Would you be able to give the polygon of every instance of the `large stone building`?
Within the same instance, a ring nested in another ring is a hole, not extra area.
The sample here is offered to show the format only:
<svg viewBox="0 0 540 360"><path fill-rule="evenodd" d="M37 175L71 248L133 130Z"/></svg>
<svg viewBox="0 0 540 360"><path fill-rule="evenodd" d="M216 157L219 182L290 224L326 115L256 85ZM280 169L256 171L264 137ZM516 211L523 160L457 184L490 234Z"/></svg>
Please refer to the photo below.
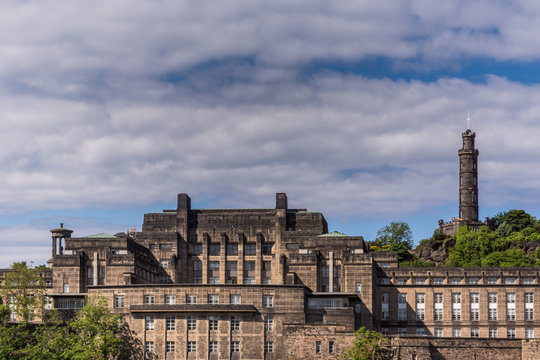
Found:
<svg viewBox="0 0 540 360"><path fill-rule="evenodd" d="M49 262L52 273L51 295L57 310L81 308L86 296L98 294L107 298L111 311L123 314L147 351L163 359L238 359L333 358L352 342L354 330L362 326L393 336L396 359L437 359L459 355L479 359L516 359L522 357L522 342L540 335L540 268L399 268L396 254L388 252L369 252L362 237L328 231L327 222L321 213L288 207L286 194L277 193L275 207L264 209L192 209L189 195L179 193L176 209L145 214L141 232L135 232L72 237L72 231L61 226L52 230L52 256ZM477 151L474 147L474 134L468 129L463 135L463 148L460 152L460 217L452 223L440 225L448 233L463 225L479 226L478 213Z"/></svg>

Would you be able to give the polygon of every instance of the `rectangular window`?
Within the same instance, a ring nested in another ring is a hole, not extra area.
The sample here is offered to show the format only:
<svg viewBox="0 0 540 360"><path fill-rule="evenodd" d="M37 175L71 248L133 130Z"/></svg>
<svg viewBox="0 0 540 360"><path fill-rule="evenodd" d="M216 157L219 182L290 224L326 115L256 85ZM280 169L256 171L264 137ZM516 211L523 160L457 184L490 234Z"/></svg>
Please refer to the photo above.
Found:
<svg viewBox="0 0 540 360"><path fill-rule="evenodd" d="M69 283L64 283L63 286L63 293L69 293Z"/></svg>
<svg viewBox="0 0 540 360"><path fill-rule="evenodd" d="M461 284L462 279L458 277L452 277L450 283L453 285L457 285Z"/></svg>
<svg viewBox="0 0 540 360"><path fill-rule="evenodd" d="M160 244L159 247L160 250L172 250L172 244Z"/></svg>
<svg viewBox="0 0 540 360"><path fill-rule="evenodd" d="M274 322L273 316L266 316L264 319L264 329L267 331L271 331L273 330L273 326Z"/></svg>
<svg viewBox="0 0 540 360"><path fill-rule="evenodd" d="M534 320L534 294L529 292L524 294L525 304L525 319L526 321L530 321Z"/></svg>
<svg viewBox="0 0 540 360"><path fill-rule="evenodd" d="M116 295L115 298L115 308L124 308L124 295Z"/></svg>
<svg viewBox="0 0 540 360"><path fill-rule="evenodd" d="M315 346L315 353L320 354L321 352L321 341L316 341Z"/></svg>
<svg viewBox="0 0 540 360"><path fill-rule="evenodd" d="M473 321L479 321L479 309L477 308L471 308L470 311L470 320Z"/></svg>
<svg viewBox="0 0 540 360"><path fill-rule="evenodd" d="M166 352L175 352L175 342L173 341L167 341L166 344Z"/></svg>
<svg viewBox="0 0 540 360"><path fill-rule="evenodd" d="M437 321L442 321L443 319L443 309L441 308L435 308L434 311L434 320Z"/></svg>
<svg viewBox="0 0 540 360"><path fill-rule="evenodd" d="M407 329L405 328L398 328L398 335L406 335L407 333Z"/></svg>
<svg viewBox="0 0 540 360"><path fill-rule="evenodd" d="M272 254L272 250L273 246L272 244L265 244L263 245L262 246L262 251L263 255L270 255Z"/></svg>
<svg viewBox="0 0 540 360"><path fill-rule="evenodd" d="M506 317L508 321L515 321L516 317L515 316L515 308L507 308L507 313Z"/></svg>
<svg viewBox="0 0 540 360"><path fill-rule="evenodd" d="M171 265L171 260L169 259L160 259L160 266L163 267L170 267Z"/></svg>
<svg viewBox="0 0 540 360"><path fill-rule="evenodd" d="M355 292L359 294L361 293L361 283L357 282L355 284Z"/></svg>
<svg viewBox="0 0 540 360"><path fill-rule="evenodd" d="M211 304L219 304L219 295L217 294L209 294L208 297L208 303Z"/></svg>
<svg viewBox="0 0 540 360"><path fill-rule="evenodd" d="M154 342L152 341L148 341L146 342L145 343L145 349L146 353L154 353Z"/></svg>
<svg viewBox="0 0 540 360"><path fill-rule="evenodd" d="M437 321L442 321L443 319L443 294L441 293L435 293L434 296L434 320Z"/></svg>
<svg viewBox="0 0 540 360"><path fill-rule="evenodd" d="M471 328L470 335L472 337L479 337L479 328Z"/></svg>
<svg viewBox="0 0 540 360"><path fill-rule="evenodd" d="M231 244L227 244L227 255L238 255L238 244L236 243L229 243Z"/></svg>
<svg viewBox="0 0 540 360"><path fill-rule="evenodd" d="M332 341L329 341L329 353L332 353L330 354L334 353L335 348L334 350L335 345L334 341L330 340Z"/></svg>
<svg viewBox="0 0 540 360"><path fill-rule="evenodd" d="M194 341L188 341L187 344L187 350L188 354L190 352L196 352L196 342Z"/></svg>
<svg viewBox="0 0 540 360"><path fill-rule="evenodd" d="M512 285L516 283L516 278L514 277L507 277L503 280L505 280L505 284L510 285Z"/></svg>
<svg viewBox="0 0 540 360"><path fill-rule="evenodd" d="M426 333L425 328L416 328L416 336L425 336Z"/></svg>
<svg viewBox="0 0 540 360"><path fill-rule="evenodd" d="M497 284L497 278L495 277L488 277L487 280L487 284L489 285L493 285Z"/></svg>
<svg viewBox="0 0 540 360"><path fill-rule="evenodd" d="M525 312L524 319L526 321L530 321L534 320L534 310L531 308L525 308Z"/></svg>
<svg viewBox="0 0 540 360"><path fill-rule="evenodd" d="M197 322L196 318L189 316L187 318L187 329L190 330L196 330L197 326Z"/></svg>
<svg viewBox="0 0 540 360"><path fill-rule="evenodd" d="M272 295L263 295L263 308L269 308L273 307L273 300L274 296Z"/></svg>
<svg viewBox="0 0 540 360"><path fill-rule="evenodd" d="M154 316L146 316L145 321L145 329L148 330L154 330Z"/></svg>
<svg viewBox="0 0 540 360"><path fill-rule="evenodd" d="M255 282L255 261L245 261L244 264L244 284L254 284Z"/></svg>
<svg viewBox="0 0 540 360"><path fill-rule="evenodd" d="M227 261L226 264L226 283L231 284L237 284L237 261Z"/></svg>
<svg viewBox="0 0 540 360"><path fill-rule="evenodd" d="M493 321L497 320L497 294L495 293L488 293L488 320Z"/></svg>
<svg viewBox="0 0 540 360"><path fill-rule="evenodd" d="M416 277L415 280L415 284L418 285L424 285L426 281L426 278L424 277Z"/></svg>
<svg viewBox="0 0 540 360"><path fill-rule="evenodd" d="M147 305L151 305L155 303L155 299L154 295L144 295L143 302Z"/></svg>
<svg viewBox="0 0 540 360"><path fill-rule="evenodd" d="M497 338L498 336L498 329L496 328L489 328L489 338Z"/></svg>
<svg viewBox="0 0 540 360"><path fill-rule="evenodd" d="M461 337L461 328L453 328L452 331L452 337Z"/></svg>
<svg viewBox="0 0 540 360"><path fill-rule="evenodd" d="M469 284L474 285L480 284L479 283L479 278L477 277L472 277L468 279Z"/></svg>
<svg viewBox="0 0 540 360"><path fill-rule="evenodd" d="M525 285L530 285L534 283L534 281L532 277L526 277L522 279L522 283Z"/></svg>
<svg viewBox="0 0 540 360"><path fill-rule="evenodd" d="M334 265L333 278L333 291L336 292L340 292L341 290L341 285L340 287L341 281L341 267L340 265L336 265L335 267ZM389 280L387 277L386 279L388 282L389 285Z"/></svg>
<svg viewBox="0 0 540 360"><path fill-rule="evenodd" d="M434 331L434 336L437 337L443 337L443 329L441 328L435 328Z"/></svg>
<svg viewBox="0 0 540 360"><path fill-rule="evenodd" d="M425 294L423 293L417 293L416 296L416 320L418 320L423 321L425 316Z"/></svg>
<svg viewBox="0 0 540 360"><path fill-rule="evenodd" d="M234 316L230 318L231 328L231 330L240 330L240 318L238 316Z"/></svg>
<svg viewBox="0 0 540 360"><path fill-rule="evenodd" d="M507 306L506 313L506 319L509 321L515 321L516 317L515 306L516 298L515 293L507 293L506 296L506 308Z"/></svg>
<svg viewBox="0 0 540 360"><path fill-rule="evenodd" d="M202 262L199 260L193 260L193 283L202 283Z"/></svg>
<svg viewBox="0 0 540 360"><path fill-rule="evenodd" d="M241 295L230 294L230 304L237 305L241 304Z"/></svg>
<svg viewBox="0 0 540 360"><path fill-rule="evenodd" d="M433 278L433 284L436 285L442 285L444 281L444 278L440 277L437 277Z"/></svg>
<svg viewBox="0 0 540 360"><path fill-rule="evenodd" d="M398 320L401 321L406 321L407 319L407 309L399 308L398 309Z"/></svg>
<svg viewBox="0 0 540 360"><path fill-rule="evenodd" d="M329 286L329 266L325 265L324 264L321 268L321 291L324 292L328 292L330 291Z"/></svg>
<svg viewBox="0 0 540 360"><path fill-rule="evenodd" d="M209 319L209 330L216 331L218 330L218 319L216 317L212 316L211 316L207 319Z"/></svg>
<svg viewBox="0 0 540 360"><path fill-rule="evenodd" d="M220 255L220 244L218 243L216 244L210 244L209 247L209 255Z"/></svg>
<svg viewBox="0 0 540 360"><path fill-rule="evenodd" d="M461 319L461 309L457 308L452 308L452 320L455 321L460 321Z"/></svg>
<svg viewBox="0 0 540 360"><path fill-rule="evenodd" d="M489 308L488 311L488 320L491 321L496 321L497 319L497 309L495 308Z"/></svg>
<svg viewBox="0 0 540 360"><path fill-rule="evenodd" d="M220 267L219 265L219 261L211 261L209 262L208 279L208 283L211 284L219 284L219 271Z"/></svg>
<svg viewBox="0 0 540 360"><path fill-rule="evenodd" d="M175 319L176 321L175 316L167 316L166 319L166 330L175 330L176 328Z"/></svg>
<svg viewBox="0 0 540 360"><path fill-rule="evenodd" d="M231 344L231 352L239 352L240 350L240 342L238 341L232 341Z"/></svg>
<svg viewBox="0 0 540 360"><path fill-rule="evenodd" d="M245 244L244 250L244 254L247 255L256 255L256 245L254 244Z"/></svg>
<svg viewBox="0 0 540 360"><path fill-rule="evenodd" d="M263 284L271 284L271 261L264 261L262 265L263 265L263 271L262 276Z"/></svg>
<svg viewBox="0 0 540 360"><path fill-rule="evenodd" d="M526 328L525 331L525 338L529 339L533 339L534 337L534 328Z"/></svg>
<svg viewBox="0 0 540 360"><path fill-rule="evenodd" d="M401 278L397 278L397 285L406 285L407 283L407 278L403 277L399 277Z"/></svg>
<svg viewBox="0 0 540 360"><path fill-rule="evenodd" d="M165 303L169 305L173 305L176 304L176 295L171 295L169 294L165 296Z"/></svg>
<svg viewBox="0 0 540 360"><path fill-rule="evenodd" d="M273 351L273 341L265 341L264 346L264 352L267 353L272 353Z"/></svg>
<svg viewBox="0 0 540 360"><path fill-rule="evenodd" d="M203 251L202 251L203 249L202 244L194 244L193 247L193 254L196 255L201 255Z"/></svg>
<svg viewBox="0 0 540 360"><path fill-rule="evenodd" d="M186 304L197 304L197 295L193 294L187 294L186 297Z"/></svg>
<svg viewBox="0 0 540 360"><path fill-rule="evenodd" d="M515 338L516 336L515 332L515 328L507 328L507 338Z"/></svg>

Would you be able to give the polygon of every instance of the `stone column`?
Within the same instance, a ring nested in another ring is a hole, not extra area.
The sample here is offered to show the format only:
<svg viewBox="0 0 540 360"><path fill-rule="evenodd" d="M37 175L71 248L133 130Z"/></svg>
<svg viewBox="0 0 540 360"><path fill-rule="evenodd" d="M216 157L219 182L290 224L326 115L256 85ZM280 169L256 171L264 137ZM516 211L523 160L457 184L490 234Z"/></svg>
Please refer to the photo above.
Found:
<svg viewBox="0 0 540 360"><path fill-rule="evenodd" d="M329 262L328 260L329 266L329 292L333 292L334 290L333 291L334 267L334 254L333 252L329 252Z"/></svg>
<svg viewBox="0 0 540 360"><path fill-rule="evenodd" d="M98 281L99 261L98 252L94 252L93 261L93 286L98 285Z"/></svg>

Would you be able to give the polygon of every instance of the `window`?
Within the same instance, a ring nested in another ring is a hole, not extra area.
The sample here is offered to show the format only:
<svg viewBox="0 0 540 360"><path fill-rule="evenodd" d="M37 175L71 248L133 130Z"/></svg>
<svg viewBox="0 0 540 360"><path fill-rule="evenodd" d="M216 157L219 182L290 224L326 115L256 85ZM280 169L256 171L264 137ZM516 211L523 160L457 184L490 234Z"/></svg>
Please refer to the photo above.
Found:
<svg viewBox="0 0 540 360"><path fill-rule="evenodd" d="M176 328L175 320L175 316L167 316L166 319L166 329L169 330L175 330Z"/></svg>
<svg viewBox="0 0 540 360"><path fill-rule="evenodd" d="M220 255L220 244L218 243L216 244L210 244L209 247L209 255Z"/></svg>
<svg viewBox="0 0 540 360"><path fill-rule="evenodd" d="M526 328L525 331L525 338L529 339L533 339L534 337L534 328Z"/></svg>
<svg viewBox="0 0 540 360"><path fill-rule="evenodd" d="M226 283L231 284L237 284L237 261L227 261L226 264Z"/></svg>
<svg viewBox="0 0 540 360"><path fill-rule="evenodd" d="M149 341L145 342L145 351L148 353L153 353L154 351L154 342L152 341Z"/></svg>
<svg viewBox="0 0 540 360"><path fill-rule="evenodd" d="M460 321L461 319L461 309L457 308L452 308L452 320L455 321Z"/></svg>
<svg viewBox="0 0 540 360"><path fill-rule="evenodd" d="M406 285L407 283L407 278L403 277L399 277L401 278L397 278L397 284L400 285Z"/></svg>
<svg viewBox="0 0 540 360"><path fill-rule="evenodd" d="M469 284L474 285L480 284L479 283L479 278L477 277L472 277L468 279Z"/></svg>
<svg viewBox="0 0 540 360"><path fill-rule="evenodd" d="M401 321L406 321L407 319L407 309L405 308L398 308L398 320Z"/></svg>
<svg viewBox="0 0 540 360"><path fill-rule="evenodd" d="M425 336L426 333L425 328L416 328L416 336Z"/></svg>
<svg viewBox="0 0 540 360"><path fill-rule="evenodd" d="M240 318L238 316L234 316L230 318L231 328L231 330L240 330Z"/></svg>
<svg viewBox="0 0 540 360"><path fill-rule="evenodd" d="M197 326L197 322L196 318L189 316L187 318L187 329L190 330L196 330Z"/></svg>
<svg viewBox="0 0 540 360"><path fill-rule="evenodd" d="M416 303L419 304L424 304L425 302L425 294L423 293L417 293L416 296Z"/></svg>
<svg viewBox="0 0 540 360"><path fill-rule="evenodd" d="M245 261L244 264L244 284L254 284L255 282L255 261Z"/></svg>
<svg viewBox="0 0 540 360"><path fill-rule="evenodd" d="M489 338L497 338L498 336L498 329L496 328L489 328Z"/></svg>
<svg viewBox="0 0 540 360"><path fill-rule="evenodd" d="M202 244L194 244L193 247L193 254L196 255L201 255L202 253Z"/></svg>
<svg viewBox="0 0 540 360"><path fill-rule="evenodd" d="M437 321L442 321L443 319L443 309L441 308L435 308L434 311L434 320Z"/></svg>
<svg viewBox="0 0 540 360"><path fill-rule="evenodd" d="M227 244L227 255L238 255L238 244L236 243L230 243L232 244Z"/></svg>
<svg viewBox="0 0 540 360"><path fill-rule="evenodd" d="M507 306L506 313L506 319L510 321L515 321L516 316L515 309L515 304L516 300L515 293L507 293L506 296L506 308Z"/></svg>
<svg viewBox="0 0 540 360"><path fill-rule="evenodd" d="M241 304L241 295L237 295L231 294L230 297L230 304L238 305Z"/></svg>
<svg viewBox="0 0 540 360"><path fill-rule="evenodd" d="M272 244L265 244L263 245L262 246L262 251L263 255L270 255L272 254L272 250L273 246Z"/></svg>
<svg viewBox="0 0 540 360"><path fill-rule="evenodd" d="M452 337L461 337L461 328L453 328L452 331Z"/></svg>
<svg viewBox="0 0 540 360"><path fill-rule="evenodd" d="M172 244L160 244L159 247L160 250L172 250Z"/></svg>
<svg viewBox="0 0 540 360"><path fill-rule="evenodd" d="M497 278L493 277L488 277L487 282L488 285L493 285L497 284Z"/></svg>
<svg viewBox="0 0 540 360"><path fill-rule="evenodd" d="M124 295L116 295L115 298L115 308L124 308Z"/></svg>
<svg viewBox="0 0 540 360"><path fill-rule="evenodd" d="M532 293L526 293L524 294L525 302L525 320L528 321L534 320L534 294Z"/></svg>
<svg viewBox="0 0 540 360"><path fill-rule="evenodd" d="M459 293L452 293L452 303L455 304L460 304L461 302L461 294Z"/></svg>
<svg viewBox="0 0 540 360"><path fill-rule="evenodd" d="M398 319L399 321L403 321L407 320L407 294L398 293Z"/></svg>
<svg viewBox="0 0 540 360"><path fill-rule="evenodd" d="M516 337L515 332L515 328L507 328L507 338L514 338Z"/></svg>
<svg viewBox="0 0 540 360"><path fill-rule="evenodd" d="M273 341L265 341L264 346L264 351L265 353L269 353L273 352Z"/></svg>
<svg viewBox="0 0 540 360"><path fill-rule="evenodd" d="M321 352L321 341L316 341L315 346L315 352L318 354L322 353Z"/></svg>
<svg viewBox="0 0 540 360"><path fill-rule="evenodd" d="M267 331L272 331L273 329L274 319L273 321L273 316L266 316L264 319L264 329Z"/></svg>
<svg viewBox="0 0 540 360"><path fill-rule="evenodd" d="M144 304L150 305L155 303L155 299L154 295L144 295L143 302L144 300Z"/></svg>
<svg viewBox="0 0 540 360"><path fill-rule="evenodd" d="M163 267L170 267L171 265L171 260L169 259L160 259L160 266Z"/></svg>
<svg viewBox="0 0 540 360"><path fill-rule="evenodd" d="M475 308L471 307L470 312L470 320L473 321L479 321L479 308Z"/></svg>
<svg viewBox="0 0 540 360"><path fill-rule="evenodd" d="M530 321L534 320L534 312L533 308L525 308L525 312L524 319L526 321Z"/></svg>
<svg viewBox="0 0 540 360"><path fill-rule="evenodd" d="M202 283L202 262L199 260L193 260L193 283Z"/></svg>
<svg viewBox="0 0 540 360"><path fill-rule="evenodd" d="M415 284L420 285L424 285L426 280L426 278L424 277L416 277L415 280Z"/></svg>
<svg viewBox="0 0 540 360"><path fill-rule="evenodd" d="M417 293L416 296L416 320L424 321L425 311L425 294L423 293Z"/></svg>
<svg viewBox="0 0 540 360"><path fill-rule="evenodd" d="M514 277L507 277L503 280L505 280L505 284L510 285L516 284L516 278Z"/></svg>
<svg viewBox="0 0 540 360"><path fill-rule="evenodd" d="M214 331L218 330L218 319L216 317L212 316L211 316L207 319L209 319L209 330L214 330Z"/></svg>
<svg viewBox="0 0 540 360"><path fill-rule="evenodd" d="M69 283L64 283L63 286L63 293L69 293Z"/></svg>
<svg viewBox="0 0 540 360"><path fill-rule="evenodd" d="M244 250L244 254L247 255L256 255L256 245L254 244L245 244Z"/></svg>
<svg viewBox="0 0 540 360"><path fill-rule="evenodd" d="M240 342L238 341L232 341L231 344L231 352L239 352L240 350Z"/></svg>
<svg viewBox="0 0 540 360"><path fill-rule="evenodd" d="M386 327L382 327L380 333L386 336L387 336L389 332L389 329Z"/></svg>
<svg viewBox="0 0 540 360"><path fill-rule="evenodd" d="M437 337L442 337L443 335L443 329L441 328L435 328L434 331L434 336Z"/></svg>
<svg viewBox="0 0 540 360"><path fill-rule="evenodd" d="M357 282L355 284L355 292L360 294L361 292L361 283Z"/></svg>
<svg viewBox="0 0 540 360"><path fill-rule="evenodd" d="M263 295L263 306L264 308L268 308L273 307L273 300L274 296L272 295Z"/></svg>
<svg viewBox="0 0 540 360"><path fill-rule="evenodd" d="M461 284L461 278L457 277L452 277L450 283L453 285L457 285Z"/></svg>
<svg viewBox="0 0 540 360"><path fill-rule="evenodd" d="M489 308L488 311L488 320L493 321L497 320L497 309L495 308Z"/></svg>
<svg viewBox="0 0 540 360"><path fill-rule="evenodd" d="M211 261L209 262L208 279L208 283L211 284L219 284L219 261Z"/></svg>
<svg viewBox="0 0 540 360"><path fill-rule="evenodd" d="M510 321L515 321L515 308L507 308L507 320Z"/></svg>
<svg viewBox="0 0 540 360"><path fill-rule="evenodd" d="M407 333L407 329L405 328L398 328L398 335L406 335Z"/></svg>
<svg viewBox="0 0 540 360"><path fill-rule="evenodd" d="M329 353L332 353L330 354L334 353L334 341L330 340L332 341L329 341Z"/></svg>
<svg viewBox="0 0 540 360"><path fill-rule="evenodd" d="M52 279L46 279L45 282L45 286L48 287L52 287L53 284ZM0 284L1 286L1 282Z"/></svg>
<svg viewBox="0 0 540 360"><path fill-rule="evenodd" d="M154 316L146 316L145 321L145 329L148 330L154 330Z"/></svg>
<svg viewBox="0 0 540 360"><path fill-rule="evenodd" d="M196 342L194 341L188 341L187 344L187 350L188 354L190 352L196 352Z"/></svg>
<svg viewBox="0 0 540 360"><path fill-rule="evenodd" d="M525 285L530 285L534 283L534 279L531 277L526 277L522 279L522 283Z"/></svg>
<svg viewBox="0 0 540 360"><path fill-rule="evenodd" d="M442 285L444 281L444 278L440 277L437 277L433 278L433 284L436 285Z"/></svg>
<svg viewBox="0 0 540 360"><path fill-rule="evenodd" d="M262 266L263 264L263 270L262 274L263 284L271 284L271 261L263 261Z"/></svg>
<svg viewBox="0 0 540 360"><path fill-rule="evenodd" d="M470 332L470 336L473 337L479 337L479 328L471 328Z"/></svg>
<svg viewBox="0 0 540 360"><path fill-rule="evenodd" d="M173 341L167 341L166 344L166 352L175 352L175 342Z"/></svg>
<svg viewBox="0 0 540 360"><path fill-rule="evenodd" d="M169 305L173 305L176 304L176 295L166 295L165 298L165 303Z"/></svg>
<svg viewBox="0 0 540 360"><path fill-rule="evenodd" d="M211 304L219 304L219 295L217 294L209 294L208 297L208 303Z"/></svg>
<svg viewBox="0 0 540 360"><path fill-rule="evenodd" d="M443 319L443 294L441 293L435 293L434 296L434 320L437 321L442 321Z"/></svg>
<svg viewBox="0 0 540 360"><path fill-rule="evenodd" d="M497 320L497 294L495 293L488 293L488 320L493 320L491 321Z"/></svg>
<svg viewBox="0 0 540 360"><path fill-rule="evenodd" d="M158 283L172 283L172 281L168 275L158 275L157 279Z"/></svg>
<svg viewBox="0 0 540 360"><path fill-rule="evenodd" d="M187 294L186 297L186 304L196 304L197 302L197 295L193 294Z"/></svg>

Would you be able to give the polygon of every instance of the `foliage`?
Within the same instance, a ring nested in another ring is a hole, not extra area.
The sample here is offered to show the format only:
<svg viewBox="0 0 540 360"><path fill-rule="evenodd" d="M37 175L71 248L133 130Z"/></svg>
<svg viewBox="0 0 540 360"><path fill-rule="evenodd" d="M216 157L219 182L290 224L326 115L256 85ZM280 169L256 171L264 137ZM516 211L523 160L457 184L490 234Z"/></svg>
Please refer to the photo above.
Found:
<svg viewBox="0 0 540 360"><path fill-rule="evenodd" d="M408 224L404 222L391 222L391 223L378 230L376 240L375 238L374 244L380 248L381 248L397 252L399 262L405 261L410 259L410 255L409 250L411 250L413 244L412 233Z"/></svg>
<svg viewBox="0 0 540 360"><path fill-rule="evenodd" d="M9 306L11 310L15 312L19 320L23 322L28 322L34 319L37 314L40 318L43 312L44 301L43 303L45 288L44 283L41 278L39 269L30 267L26 262L16 262L12 264L11 270L5 274L0 291L0 295Z"/></svg>
<svg viewBox="0 0 540 360"><path fill-rule="evenodd" d="M44 359L53 360L129 360L142 359L144 355L142 343L135 338L121 315L115 315L110 313L105 299L98 297L91 298L85 307L81 309L75 318L66 322L60 321L55 312L41 312L42 323L32 323L30 314L39 302L43 303L43 293L35 272L24 263L15 263L6 277L9 281L3 283L2 292L3 296L15 296L17 308L21 321L17 323L10 323L9 318L14 307L13 302L8 305L0 305L0 359L40 360ZM32 295L34 300L30 301L28 294Z"/></svg>
<svg viewBox="0 0 540 360"><path fill-rule="evenodd" d="M345 359L356 360L365 360L382 359L384 349L388 346L390 342L388 338L386 338L380 333L368 330L364 327L362 327L355 332L355 338L353 344L341 357Z"/></svg>
<svg viewBox="0 0 540 360"><path fill-rule="evenodd" d="M527 213L523 210L510 210L510 211L502 213L497 214L494 218L496 221L498 234L502 236L508 236L510 233L520 231L528 227L533 228L538 222L536 218Z"/></svg>
<svg viewBox="0 0 540 360"><path fill-rule="evenodd" d="M443 233L441 228L439 227L435 229L431 238L433 240L443 240L445 237Z"/></svg>

